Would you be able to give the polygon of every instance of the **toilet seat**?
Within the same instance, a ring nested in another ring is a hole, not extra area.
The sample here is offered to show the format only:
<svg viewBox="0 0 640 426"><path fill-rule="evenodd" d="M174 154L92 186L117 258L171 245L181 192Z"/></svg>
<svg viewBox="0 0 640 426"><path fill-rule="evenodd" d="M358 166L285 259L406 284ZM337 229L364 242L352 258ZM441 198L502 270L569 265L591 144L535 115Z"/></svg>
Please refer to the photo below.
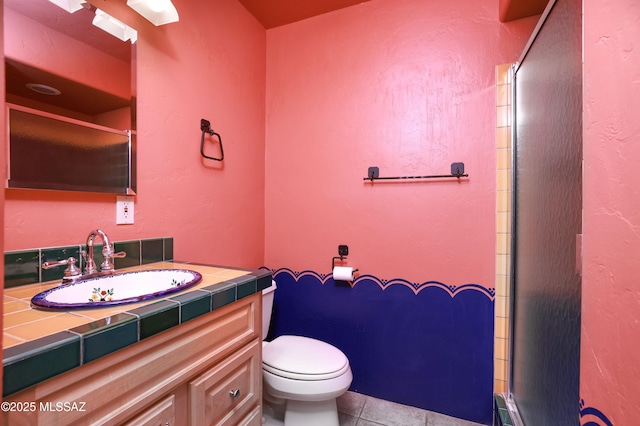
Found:
<svg viewBox="0 0 640 426"><path fill-rule="evenodd" d="M289 379L309 381L329 380L343 375L350 369L348 359L339 349L325 342L310 338L299 336L284 335L276 338L263 348L263 370L275 375Z"/></svg>

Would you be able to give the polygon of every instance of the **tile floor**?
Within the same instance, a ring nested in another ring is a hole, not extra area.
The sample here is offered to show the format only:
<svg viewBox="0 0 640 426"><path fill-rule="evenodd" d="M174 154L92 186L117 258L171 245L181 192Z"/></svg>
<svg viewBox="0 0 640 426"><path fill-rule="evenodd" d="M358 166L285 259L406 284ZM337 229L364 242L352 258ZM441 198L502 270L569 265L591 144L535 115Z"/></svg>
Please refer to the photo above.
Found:
<svg viewBox="0 0 640 426"><path fill-rule="evenodd" d="M477 423L450 417L445 415L368 396L348 391L337 400L339 414L340 426L481 426ZM266 426L283 424L268 417Z"/></svg>

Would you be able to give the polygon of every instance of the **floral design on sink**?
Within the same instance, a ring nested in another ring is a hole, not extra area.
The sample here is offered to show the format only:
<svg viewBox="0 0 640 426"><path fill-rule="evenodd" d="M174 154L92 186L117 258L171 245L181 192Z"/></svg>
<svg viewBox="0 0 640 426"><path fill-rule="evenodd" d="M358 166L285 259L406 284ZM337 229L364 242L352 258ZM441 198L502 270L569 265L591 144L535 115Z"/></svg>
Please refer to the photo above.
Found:
<svg viewBox="0 0 640 426"><path fill-rule="evenodd" d="M58 310L94 308L108 306L114 306L138 302L161 297L182 291L202 281L202 275L195 271L183 269L157 269L116 274L91 278L67 285L58 286L35 295L31 300L32 306L36 308L54 309Z"/></svg>
<svg viewBox="0 0 640 426"><path fill-rule="evenodd" d="M90 301L88 302L98 302L111 301L113 300L114 290L113 288L107 290L103 290L99 287L93 289L91 296L88 300Z"/></svg>

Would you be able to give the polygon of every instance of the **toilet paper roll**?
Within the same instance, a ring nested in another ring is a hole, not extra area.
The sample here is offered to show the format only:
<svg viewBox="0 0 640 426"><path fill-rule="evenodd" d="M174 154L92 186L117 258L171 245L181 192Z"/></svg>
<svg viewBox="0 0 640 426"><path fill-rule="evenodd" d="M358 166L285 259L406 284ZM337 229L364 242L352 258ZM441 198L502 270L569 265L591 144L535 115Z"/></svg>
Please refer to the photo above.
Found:
<svg viewBox="0 0 640 426"><path fill-rule="evenodd" d="M335 282L335 280L346 281L353 281L353 268L351 267L344 267L336 266L333 270L333 278Z"/></svg>

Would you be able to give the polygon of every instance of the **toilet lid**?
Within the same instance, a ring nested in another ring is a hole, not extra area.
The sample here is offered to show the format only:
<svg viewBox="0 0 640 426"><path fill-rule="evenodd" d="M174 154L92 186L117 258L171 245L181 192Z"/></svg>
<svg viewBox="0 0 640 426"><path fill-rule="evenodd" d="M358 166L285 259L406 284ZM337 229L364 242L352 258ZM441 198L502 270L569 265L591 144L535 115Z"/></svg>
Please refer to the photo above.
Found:
<svg viewBox="0 0 640 426"><path fill-rule="evenodd" d="M268 371L284 377L295 378L302 376L307 380L323 380L339 376L349 369L348 359L339 349L325 342L310 338L298 336L287 336L279 336L263 348L263 368Z"/></svg>

